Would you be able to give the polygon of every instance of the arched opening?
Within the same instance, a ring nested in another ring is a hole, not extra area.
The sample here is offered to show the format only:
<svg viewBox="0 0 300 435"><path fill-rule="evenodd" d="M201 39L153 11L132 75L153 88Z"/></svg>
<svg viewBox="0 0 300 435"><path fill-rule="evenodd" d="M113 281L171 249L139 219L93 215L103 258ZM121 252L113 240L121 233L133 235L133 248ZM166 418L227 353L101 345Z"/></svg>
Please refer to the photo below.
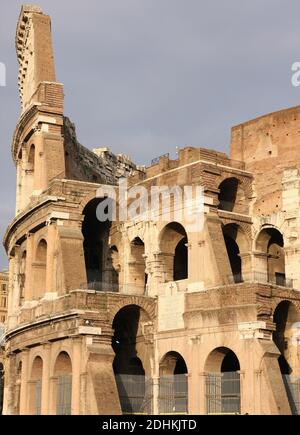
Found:
<svg viewBox="0 0 300 435"><path fill-rule="evenodd" d="M118 248L115 246L111 246L109 250L109 253L107 261L109 266L111 269L112 284L113 290L118 291L119 287L119 283L120 265L120 261Z"/></svg>
<svg viewBox="0 0 300 435"><path fill-rule="evenodd" d="M285 270L285 261L284 242L283 237L279 230L272 228L264 228L259 234L257 238L256 245L257 250L260 254L259 261L261 272L263 276L265 281L273 283L277 285L283 286L287 285Z"/></svg>
<svg viewBox="0 0 300 435"><path fill-rule="evenodd" d="M72 382L72 365L71 360L67 352L61 352L58 356L55 363L54 370L54 376L56 393L54 398L55 402L56 415L70 415L71 413Z"/></svg>
<svg viewBox="0 0 300 435"><path fill-rule="evenodd" d="M27 165L25 173L26 173L26 179L25 177L26 182L25 193L31 195L34 189L34 183L35 163L35 147L36 146L32 145L31 146L28 153L28 158Z"/></svg>
<svg viewBox="0 0 300 435"><path fill-rule="evenodd" d="M242 229L236 224L229 224L222 227L222 230L226 248L227 253L231 268L233 281L234 283L238 283L243 282L242 265L241 253L240 249L242 249L245 253L248 249L248 243L245 235Z"/></svg>
<svg viewBox="0 0 300 435"><path fill-rule="evenodd" d="M28 155L27 173L31 180L30 183L33 190L34 187L34 181L35 163L35 146L33 145L31 145Z"/></svg>
<svg viewBox="0 0 300 435"><path fill-rule="evenodd" d="M100 221L97 216L97 208L104 198L95 198L87 204L83 211L84 219L82 228L82 232L84 237L84 244L83 242L86 269L87 279L87 287L90 289L102 291L118 291L118 275L112 266L113 259L112 257L115 253L115 251L110 249L109 244L109 239L111 224L111 219L104 222Z"/></svg>
<svg viewBox="0 0 300 435"><path fill-rule="evenodd" d="M273 321L276 326L276 329L273 334L273 339L280 352L280 355L278 359L280 370L282 375L291 409L293 414L300 414L300 361L298 351L300 339L300 312L294 304L288 301L282 301L277 307L274 312Z"/></svg>
<svg viewBox="0 0 300 435"><path fill-rule="evenodd" d="M143 241L140 237L135 237L131 242L130 246L130 250L131 258L129 264L129 286L128 290L132 291L136 294L144 294L147 283L148 277L146 272L145 249L145 245Z"/></svg>
<svg viewBox="0 0 300 435"><path fill-rule="evenodd" d="M28 156L28 169L29 171L34 172L35 166L35 146L33 145L31 145Z"/></svg>
<svg viewBox="0 0 300 435"><path fill-rule="evenodd" d="M41 239L39 243L36 250L35 258L35 262L33 263L34 277L33 283L34 295L34 299L40 299L45 294L46 290L46 286L47 264L47 243L45 239Z"/></svg>
<svg viewBox="0 0 300 435"><path fill-rule="evenodd" d="M233 177L231 178L225 179L219 186L219 193L218 197L219 203L218 207L220 211L221 210L232 212L234 208L236 202L238 189L238 183L239 185L238 179L237 179Z"/></svg>
<svg viewBox="0 0 300 435"><path fill-rule="evenodd" d="M206 378L206 400L207 414L240 414L240 363L235 353L231 350L224 347L220 347L211 352L208 357L205 364Z"/></svg>
<svg viewBox="0 0 300 435"><path fill-rule="evenodd" d="M160 374L159 385L159 414L184 414L188 413L188 381L187 377L188 373L187 366L184 359L179 353L171 351L166 354L161 360L159 370Z"/></svg>
<svg viewBox="0 0 300 435"><path fill-rule="evenodd" d="M22 306L25 298L25 291L26 271L26 263L27 253L25 250L22 254L21 259L19 277L20 293L19 306Z"/></svg>
<svg viewBox="0 0 300 435"><path fill-rule="evenodd" d="M188 257L187 238L185 237L178 243L175 249L174 264L174 270L173 277L174 281L177 281L187 279L188 275Z"/></svg>
<svg viewBox="0 0 300 435"><path fill-rule="evenodd" d="M188 278L188 239L187 234L183 226L175 221L165 226L160 235L160 245L161 253L164 265L165 278L165 282L183 280Z"/></svg>
<svg viewBox="0 0 300 435"><path fill-rule="evenodd" d="M29 406L30 414L37 415L41 415L41 407L42 381L43 363L42 358L38 356L34 360L32 367L31 372L29 395Z"/></svg>
<svg viewBox="0 0 300 435"><path fill-rule="evenodd" d="M0 415L2 415L3 408L3 404L4 386L4 368L3 363L0 363Z"/></svg>
<svg viewBox="0 0 300 435"><path fill-rule="evenodd" d="M145 376L145 370L140 356L147 354L146 346L143 331L143 325L149 321L149 318L144 310L135 305L130 305L121 309L116 315L113 322L114 335L111 343L115 353L115 358L113 364L116 382L118 389L121 408L124 414L134 414L138 413L147 414L151 413L152 405L152 384L151 379Z"/></svg>

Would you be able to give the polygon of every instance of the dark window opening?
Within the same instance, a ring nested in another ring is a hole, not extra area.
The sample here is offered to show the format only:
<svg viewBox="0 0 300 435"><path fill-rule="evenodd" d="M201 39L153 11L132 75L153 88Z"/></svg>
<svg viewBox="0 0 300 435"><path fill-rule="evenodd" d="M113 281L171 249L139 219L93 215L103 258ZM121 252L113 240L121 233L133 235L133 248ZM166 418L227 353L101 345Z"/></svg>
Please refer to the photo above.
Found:
<svg viewBox="0 0 300 435"><path fill-rule="evenodd" d="M96 198L89 203L88 203L83 212L84 216L82 231L84 238L84 243L83 243L88 286L87 287L95 290L116 291L118 286L118 278L117 267L112 266L118 261L112 257L118 257L117 249L114 247L113 249L109 248L108 242L111 225L111 219L104 222L99 221L97 214L97 206L104 200Z"/></svg>
<svg viewBox="0 0 300 435"><path fill-rule="evenodd" d="M218 197L219 203L218 208L221 210L228 211L232 212L234 208L236 200L238 188L238 180L235 178L230 178L225 180L220 184L219 189L220 191Z"/></svg>
<svg viewBox="0 0 300 435"><path fill-rule="evenodd" d="M183 280L188 278L188 249L186 245L187 245L187 238L185 238L180 241L176 247L175 251L174 262L174 277L173 275L174 281L176 281Z"/></svg>
<svg viewBox="0 0 300 435"><path fill-rule="evenodd" d="M224 234L224 238L227 252L232 272L233 276L234 282L237 283L243 282L242 275L242 264L240 256L240 253L238 245L235 241L235 240L230 237Z"/></svg>

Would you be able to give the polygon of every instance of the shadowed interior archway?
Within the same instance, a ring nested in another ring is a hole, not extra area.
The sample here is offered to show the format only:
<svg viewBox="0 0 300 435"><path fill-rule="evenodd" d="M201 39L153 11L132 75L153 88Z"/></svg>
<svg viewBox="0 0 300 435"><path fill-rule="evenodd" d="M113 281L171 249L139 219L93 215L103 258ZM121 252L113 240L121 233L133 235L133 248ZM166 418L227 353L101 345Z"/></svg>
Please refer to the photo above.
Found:
<svg viewBox="0 0 300 435"><path fill-rule="evenodd" d="M57 415L71 415L71 409L72 387L72 364L71 359L68 353L62 350L57 357L54 368L53 380L54 384L54 397L53 397L55 413Z"/></svg>
<svg viewBox="0 0 300 435"><path fill-rule="evenodd" d="M159 386L159 414L184 414L188 413L188 371L186 363L183 357L178 352L170 351L162 358L159 367L159 373L160 377Z"/></svg>
<svg viewBox="0 0 300 435"><path fill-rule="evenodd" d="M29 414L40 415L41 413L41 405L42 385L43 363L42 357L37 356L34 360L32 365L30 382L29 387Z"/></svg>
<svg viewBox="0 0 300 435"><path fill-rule="evenodd" d="M266 228L263 228L258 235L256 241L256 249L260 256L260 266L261 272L265 277L265 281L273 283L277 285L286 286L287 282L286 278L285 263L284 238L282 233L277 229L273 227Z"/></svg>
<svg viewBox="0 0 300 435"><path fill-rule="evenodd" d="M236 355L231 349L224 347L219 347L212 351L207 358L205 363L206 381L206 402L207 414L240 414L241 407L240 400L240 365L239 360Z"/></svg>
<svg viewBox="0 0 300 435"><path fill-rule="evenodd" d="M102 222L100 218L98 207L104 200L104 198L94 198L84 207L83 214L84 218L82 226L82 231L84 239L83 243L86 269L87 281L86 288L99 291L118 291L119 281L119 274L116 268L113 267L114 257L117 253L117 247L111 248L109 244L109 238L112 222L112 218ZM107 215L110 211L108 205L106 209Z"/></svg>
<svg viewBox="0 0 300 435"><path fill-rule="evenodd" d="M114 333L112 340L112 345L115 355L113 366L116 381L118 389L121 408L124 414L148 413L152 408L152 381L146 376L146 372L143 363L145 355L147 359L148 348L145 342L144 328L150 319L146 312L140 307L136 305L129 305L123 307L115 316L112 327L113 327Z"/></svg>
<svg viewBox="0 0 300 435"><path fill-rule="evenodd" d="M188 237L185 228L180 224L176 222L171 222L165 226L161 232L159 237L161 254L163 261L165 278L165 282L183 280L188 278Z"/></svg>

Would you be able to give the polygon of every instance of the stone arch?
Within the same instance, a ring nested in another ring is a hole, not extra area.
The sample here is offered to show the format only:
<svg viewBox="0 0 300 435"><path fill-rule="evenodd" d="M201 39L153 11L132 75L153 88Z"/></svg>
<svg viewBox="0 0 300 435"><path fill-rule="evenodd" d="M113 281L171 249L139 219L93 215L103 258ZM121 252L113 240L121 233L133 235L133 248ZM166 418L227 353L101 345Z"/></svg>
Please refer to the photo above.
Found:
<svg viewBox="0 0 300 435"><path fill-rule="evenodd" d="M185 360L180 353L173 351L168 351L161 359L159 365L159 414L180 413L188 413L188 368Z"/></svg>
<svg viewBox="0 0 300 435"><path fill-rule="evenodd" d="M250 243L247 236L243 230L238 224L234 223L230 223L222 227L223 234L226 248L231 268L233 278L233 282L238 283L244 281L243 274L247 274L248 270L250 269L249 258L245 256L242 258L241 254L247 254L250 250Z"/></svg>
<svg viewBox="0 0 300 435"><path fill-rule="evenodd" d="M43 360L40 355L36 355L32 362L30 375L29 394L29 414L40 415L41 413L41 408L42 386L43 364Z"/></svg>
<svg viewBox="0 0 300 435"><path fill-rule="evenodd" d="M148 405L146 399L147 393L146 376L151 376L150 362L151 356L149 353L149 348L145 334L145 327L149 322L149 318L147 313L137 305L126 305L117 312L112 323L114 334L112 338L112 345L115 355L113 366L116 382L118 389L120 402L123 413L141 413L145 412L144 407Z"/></svg>
<svg viewBox="0 0 300 435"><path fill-rule="evenodd" d="M36 145L32 144L31 145L28 152L28 170L34 172L35 168L35 146Z"/></svg>
<svg viewBox="0 0 300 435"><path fill-rule="evenodd" d="M227 370L228 365L228 361L226 361L225 358L231 358L232 368L235 368L235 372L240 370L240 364L239 359L234 351L227 347L217 347L209 353L205 361L204 371L208 372L212 372L216 373L218 372L222 372L222 365L226 366L225 370ZM225 364L224 361L225 360Z"/></svg>
<svg viewBox="0 0 300 435"><path fill-rule="evenodd" d="M164 375L183 374L188 374L188 367L186 362L184 358L179 352L172 350L173 351L169 351L162 356L159 363L160 373L160 375Z"/></svg>
<svg viewBox="0 0 300 435"><path fill-rule="evenodd" d="M164 282L184 280L188 278L188 235L183 225L177 222L170 222L160 231L159 238L159 244L165 277Z"/></svg>
<svg viewBox="0 0 300 435"><path fill-rule="evenodd" d="M277 228L270 225L266 225L261 228L255 239L255 247L257 258L257 262L259 266L259 272L263 277L265 281L273 283L277 285L286 286L285 260L284 239L282 232Z"/></svg>
<svg viewBox="0 0 300 435"><path fill-rule="evenodd" d="M155 300L151 301L147 298L141 296L133 295L131 296L127 296L123 298L114 298L113 296L110 302L109 319L111 325L115 317L118 312L123 308L130 305L136 305L142 309L147 314L149 322L153 322L156 316L156 304Z"/></svg>
<svg viewBox="0 0 300 435"><path fill-rule="evenodd" d="M146 261L145 244L143 238L137 236L132 238L130 242L130 257L128 267L128 277L127 281L128 285L128 291L133 292L141 295L145 293L148 280L148 275L146 269Z"/></svg>
<svg viewBox="0 0 300 435"><path fill-rule="evenodd" d="M300 310L294 303L288 300L282 300L276 307L273 313L273 322L276 327L275 331L273 333L273 339L280 353L279 362L280 369L282 374L287 375L300 376L300 360L297 352L299 339L300 339Z"/></svg>
<svg viewBox="0 0 300 435"><path fill-rule="evenodd" d="M95 199L97 199L97 190L95 189L94 191L90 192L81 199L79 206L80 213L83 214L84 210L89 203Z"/></svg>
<svg viewBox="0 0 300 435"><path fill-rule="evenodd" d="M33 266L33 277L34 275L33 284L33 296L35 300L40 299L46 292L47 267L47 259L48 245L45 237L41 237L36 246L34 261Z"/></svg>
<svg viewBox="0 0 300 435"><path fill-rule="evenodd" d="M247 203L247 199L251 197L252 190L250 184L240 177L235 174L228 173L223 175L222 179L221 179L217 188L219 190L218 199L218 209L221 210L245 214L247 213L249 208Z"/></svg>
<svg viewBox="0 0 300 435"><path fill-rule="evenodd" d="M236 354L230 349L226 347L218 347L210 352L205 361L206 383L206 392L207 414L240 414L241 408L240 374L240 362Z"/></svg>
<svg viewBox="0 0 300 435"><path fill-rule="evenodd" d="M19 279L20 291L19 302L19 306L22 306L25 299L25 289L26 277L27 257L27 250L23 249L20 255L20 260Z"/></svg>
<svg viewBox="0 0 300 435"><path fill-rule="evenodd" d="M72 381L72 361L70 356L68 352L61 350L57 356L54 364L52 382L52 390L53 394L52 399L52 405L54 414L59 415L71 415Z"/></svg>
<svg viewBox="0 0 300 435"><path fill-rule="evenodd" d="M83 216L82 231L84 239L83 244L87 281L87 288L89 289L101 291L118 291L117 284L114 280L115 276L112 269L111 264L112 260L110 256L109 241L111 226L111 221L102 222L98 219L97 212L98 205L106 198L98 198L94 195L93 199L86 204L82 212Z"/></svg>

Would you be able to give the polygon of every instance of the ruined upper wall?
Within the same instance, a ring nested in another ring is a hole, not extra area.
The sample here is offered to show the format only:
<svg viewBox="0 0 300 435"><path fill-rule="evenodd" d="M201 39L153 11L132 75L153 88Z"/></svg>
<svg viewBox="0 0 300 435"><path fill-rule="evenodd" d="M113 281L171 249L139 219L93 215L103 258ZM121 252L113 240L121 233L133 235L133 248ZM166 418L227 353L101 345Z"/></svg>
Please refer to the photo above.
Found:
<svg viewBox="0 0 300 435"><path fill-rule="evenodd" d="M50 17L44 14L39 6L29 5L23 5L21 11L17 26L16 35L16 48L19 65L19 78L18 82L22 108L23 112L32 102L39 102L39 94L36 92L40 83L45 82L54 82L56 81L51 34L51 22Z"/></svg>
<svg viewBox="0 0 300 435"><path fill-rule="evenodd" d="M232 128L231 151L230 155L232 159L236 159L245 163L245 169L253 173L256 197L254 212L263 216L269 215L282 209L282 184L285 170L300 167L300 106L296 106L288 109L266 115L239 125Z"/></svg>
<svg viewBox="0 0 300 435"><path fill-rule="evenodd" d="M64 117L63 133L64 139L65 160L66 168L66 178L70 180L84 181L97 183L112 184L117 184L119 178L126 177L135 172L141 172L137 166L127 157L120 155L115 155L107 149L98 153L96 149L93 152L86 148L78 142L76 134L75 125L66 117Z"/></svg>

